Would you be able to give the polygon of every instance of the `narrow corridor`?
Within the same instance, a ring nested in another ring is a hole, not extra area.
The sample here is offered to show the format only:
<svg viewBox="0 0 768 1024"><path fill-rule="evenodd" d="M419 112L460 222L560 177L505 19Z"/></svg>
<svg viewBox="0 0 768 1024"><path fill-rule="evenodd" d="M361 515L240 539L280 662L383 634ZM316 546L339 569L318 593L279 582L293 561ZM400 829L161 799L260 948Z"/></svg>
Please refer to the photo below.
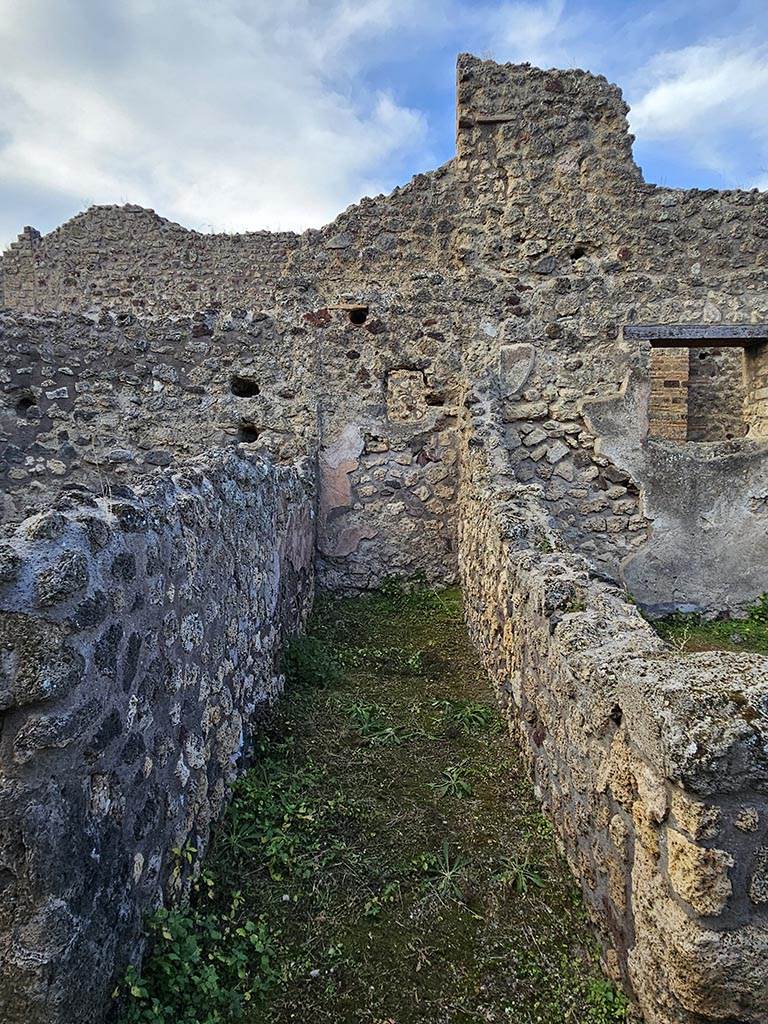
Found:
<svg viewBox="0 0 768 1024"><path fill-rule="evenodd" d="M464 629L459 592L405 591L394 585L358 598L320 600L306 636L295 641L287 654L288 692L266 727L254 767L237 784L235 799L217 832L191 907L154 920L155 951L126 1001L125 1022L213 1024L243 1021L253 1024L503 1024L607 1024L626 1020L624 1000L603 977L578 891L556 850L549 825L539 811L524 769L496 710L492 692Z"/></svg>

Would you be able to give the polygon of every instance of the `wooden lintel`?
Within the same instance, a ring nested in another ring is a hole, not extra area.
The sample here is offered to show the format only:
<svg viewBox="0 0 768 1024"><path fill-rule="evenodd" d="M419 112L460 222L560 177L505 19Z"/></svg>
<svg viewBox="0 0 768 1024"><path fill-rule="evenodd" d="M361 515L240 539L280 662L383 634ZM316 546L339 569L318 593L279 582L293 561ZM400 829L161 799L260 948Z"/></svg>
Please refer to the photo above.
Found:
<svg viewBox="0 0 768 1024"><path fill-rule="evenodd" d="M518 120L518 115L511 114L482 114L476 116L475 121L476 125L486 125L510 123L514 121Z"/></svg>
<svg viewBox="0 0 768 1024"><path fill-rule="evenodd" d="M645 324L641 325L624 325L624 338L628 340L650 341L653 346L662 347L700 347L723 346L742 347L754 344L768 342L768 324L748 325L718 324Z"/></svg>

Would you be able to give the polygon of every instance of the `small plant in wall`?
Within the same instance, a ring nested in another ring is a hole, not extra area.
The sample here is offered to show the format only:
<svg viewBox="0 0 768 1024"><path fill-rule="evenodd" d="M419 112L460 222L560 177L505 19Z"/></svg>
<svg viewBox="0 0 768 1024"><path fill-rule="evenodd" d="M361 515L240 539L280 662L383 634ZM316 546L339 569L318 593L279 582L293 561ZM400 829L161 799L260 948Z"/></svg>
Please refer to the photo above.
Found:
<svg viewBox="0 0 768 1024"><path fill-rule="evenodd" d="M537 535L535 542L535 547L538 552L545 554L553 553L555 550L554 546L550 538L544 534L541 533Z"/></svg>

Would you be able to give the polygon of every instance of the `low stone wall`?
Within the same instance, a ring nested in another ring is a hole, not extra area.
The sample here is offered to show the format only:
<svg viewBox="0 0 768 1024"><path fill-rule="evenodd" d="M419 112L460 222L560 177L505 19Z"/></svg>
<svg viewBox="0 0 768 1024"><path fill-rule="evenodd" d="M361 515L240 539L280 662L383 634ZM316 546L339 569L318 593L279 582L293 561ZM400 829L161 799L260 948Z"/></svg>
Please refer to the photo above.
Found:
<svg viewBox="0 0 768 1024"><path fill-rule="evenodd" d="M313 478L306 465L282 466L234 451L213 453L144 484L141 489L115 488L110 499L72 493L23 523L0 547L0 958L0 1002L3 1024L63 1024L99 1022L115 980L141 954L140 919L171 890L187 883L189 868L172 850L205 851L210 825L221 811L259 711L283 686L276 659L286 635L300 627L311 605L315 532Z"/></svg>
<svg viewBox="0 0 768 1024"><path fill-rule="evenodd" d="M486 457L482 447L465 465L460 523L460 556L469 628L499 692L510 723L594 919L607 940L607 967L633 992L647 1024L701 1024L708 1021L765 1022L768 993L768 659L755 655L712 652L681 656L661 641L616 587L595 575L582 557L557 551L558 541L537 509L537 495L501 474L490 484L480 467Z"/></svg>

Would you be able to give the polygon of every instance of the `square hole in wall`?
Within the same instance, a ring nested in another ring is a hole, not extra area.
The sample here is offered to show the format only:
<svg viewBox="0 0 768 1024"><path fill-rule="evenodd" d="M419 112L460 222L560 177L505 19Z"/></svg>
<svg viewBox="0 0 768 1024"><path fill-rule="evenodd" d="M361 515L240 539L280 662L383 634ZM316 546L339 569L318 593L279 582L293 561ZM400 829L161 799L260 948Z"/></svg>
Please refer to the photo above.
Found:
<svg viewBox="0 0 768 1024"><path fill-rule="evenodd" d="M662 439L697 442L710 442L744 438L748 429L745 413L746 391L744 352L742 347L705 345L671 346L653 345L651 353L651 385L649 415L649 436Z"/></svg>
<svg viewBox="0 0 768 1024"><path fill-rule="evenodd" d="M631 324L624 327L624 341L651 342L650 370L649 437L694 443L744 439L757 440L768 438L768 324Z"/></svg>

